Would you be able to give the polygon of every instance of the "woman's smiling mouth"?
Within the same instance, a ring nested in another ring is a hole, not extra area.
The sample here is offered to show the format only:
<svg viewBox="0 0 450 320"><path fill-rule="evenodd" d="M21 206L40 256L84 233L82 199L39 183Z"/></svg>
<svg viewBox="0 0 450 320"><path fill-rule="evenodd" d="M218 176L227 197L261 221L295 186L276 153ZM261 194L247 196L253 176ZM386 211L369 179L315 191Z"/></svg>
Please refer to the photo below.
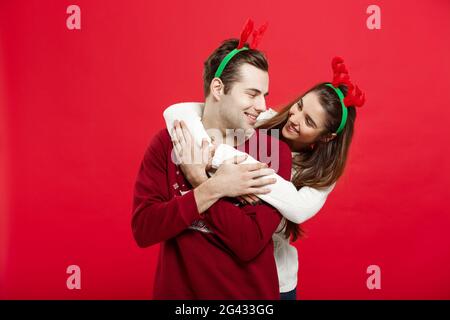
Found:
<svg viewBox="0 0 450 320"><path fill-rule="evenodd" d="M288 122L286 125L286 130L291 133L294 134L300 135L300 131L294 126L293 125L291 122Z"/></svg>

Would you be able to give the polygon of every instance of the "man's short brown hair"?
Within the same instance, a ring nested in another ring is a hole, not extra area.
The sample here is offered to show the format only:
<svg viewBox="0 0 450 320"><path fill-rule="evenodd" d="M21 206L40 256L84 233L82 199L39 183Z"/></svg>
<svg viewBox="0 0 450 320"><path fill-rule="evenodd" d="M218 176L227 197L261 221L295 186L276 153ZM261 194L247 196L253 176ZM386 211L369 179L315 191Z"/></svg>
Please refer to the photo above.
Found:
<svg viewBox="0 0 450 320"><path fill-rule="evenodd" d="M224 91L226 95L230 89L234 82L238 81L240 76L239 71L240 66L247 63L256 67L264 71L268 72L268 63L263 53L257 50L251 49L247 50L244 50L236 54L228 63L224 69L220 78L224 85ZM203 79L204 83L204 89L205 99L210 94L210 85L219 66L222 61L228 53L237 48L239 41L238 39L230 39L224 41L208 58L204 63ZM246 44L247 48L248 44Z"/></svg>

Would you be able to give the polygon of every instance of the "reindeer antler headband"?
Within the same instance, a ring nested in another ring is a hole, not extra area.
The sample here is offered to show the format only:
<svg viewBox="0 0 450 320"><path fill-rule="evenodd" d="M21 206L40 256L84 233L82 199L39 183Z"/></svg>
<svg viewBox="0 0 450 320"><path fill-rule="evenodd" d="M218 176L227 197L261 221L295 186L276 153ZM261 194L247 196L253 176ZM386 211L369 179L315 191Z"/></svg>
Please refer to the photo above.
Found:
<svg viewBox="0 0 450 320"><path fill-rule="evenodd" d="M344 63L344 60L340 57L334 57L332 61L332 67L334 75L332 83L325 84L330 87L335 91L338 96L342 106L342 115L341 122L336 132L337 135L342 131L345 126L347 119L348 113L347 106L361 107L365 101L365 94L356 86L351 82L348 71ZM345 98L343 93L338 87L342 84L346 85L348 89L347 94Z"/></svg>
<svg viewBox="0 0 450 320"><path fill-rule="evenodd" d="M214 76L219 79L223 71L230 60L238 53L245 50L252 49L256 49L263 35L267 28L268 24L267 22L258 29L254 29L254 22L250 19L248 19L241 33L239 43L237 48L228 53L225 57L221 62ZM250 36L253 35L253 40L249 47L244 47L245 43L246 43Z"/></svg>

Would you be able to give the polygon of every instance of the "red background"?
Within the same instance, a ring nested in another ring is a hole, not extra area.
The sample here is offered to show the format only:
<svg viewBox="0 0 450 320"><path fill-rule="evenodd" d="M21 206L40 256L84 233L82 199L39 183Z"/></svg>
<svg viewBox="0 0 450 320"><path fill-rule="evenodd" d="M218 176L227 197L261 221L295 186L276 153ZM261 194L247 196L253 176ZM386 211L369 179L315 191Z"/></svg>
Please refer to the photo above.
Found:
<svg viewBox="0 0 450 320"><path fill-rule="evenodd" d="M162 110L174 102L202 100L202 62L224 38L237 37L246 18L252 17L258 25L267 20L271 24L260 46L269 58L271 79L269 105L278 107L316 83L331 79L330 60L335 55L344 56L353 77L367 93L368 102L359 112L347 170L320 213L304 225L309 237L296 243L300 255L299 299L450 299L450 223L448 199L450 155L448 145L449 140L450 2L446 0L403 2L399 1L163 1L23 1L1 0L0 8L0 298L13 299L132 299L150 299L158 246L142 250L134 244L130 226L132 191L138 167L151 137L163 126ZM81 30L67 30L66 9L71 3L81 7ZM367 8L372 3L381 7L381 31L366 28ZM370 290L366 287L367 267L373 264L381 267L381 290ZM71 263L81 267L81 290L68 290L66 269Z"/></svg>

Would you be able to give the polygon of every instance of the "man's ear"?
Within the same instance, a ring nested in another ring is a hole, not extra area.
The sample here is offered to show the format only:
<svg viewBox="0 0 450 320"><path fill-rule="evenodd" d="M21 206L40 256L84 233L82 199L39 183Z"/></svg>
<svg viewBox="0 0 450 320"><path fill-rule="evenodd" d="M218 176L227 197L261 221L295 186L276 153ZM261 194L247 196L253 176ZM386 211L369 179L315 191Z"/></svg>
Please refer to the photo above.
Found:
<svg viewBox="0 0 450 320"><path fill-rule="evenodd" d="M320 139L321 142L327 143L332 140L336 138L337 136L337 134L336 133L332 133L330 134L329 134L321 138Z"/></svg>
<svg viewBox="0 0 450 320"><path fill-rule="evenodd" d="M220 101L221 97L224 93L224 85L221 79L216 77L211 82L210 87L210 91L215 100Z"/></svg>

